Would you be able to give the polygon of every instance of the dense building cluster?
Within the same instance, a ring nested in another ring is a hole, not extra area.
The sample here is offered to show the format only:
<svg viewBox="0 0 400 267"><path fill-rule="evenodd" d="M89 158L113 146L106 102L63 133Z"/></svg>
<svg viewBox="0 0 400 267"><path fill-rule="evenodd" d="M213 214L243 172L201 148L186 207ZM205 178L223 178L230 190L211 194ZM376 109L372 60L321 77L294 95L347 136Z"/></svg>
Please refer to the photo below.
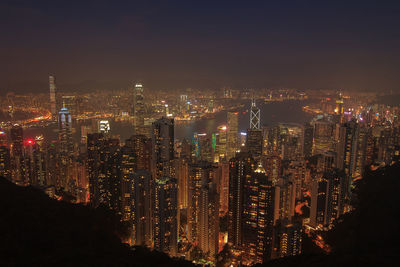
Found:
<svg viewBox="0 0 400 267"><path fill-rule="evenodd" d="M55 113L56 102L54 77L50 76L50 111L58 126L58 139L53 141L45 140L42 135L32 139L24 139L24 128L15 124L7 131L0 131L0 175L22 186L30 185L41 188L52 197L90 205L94 207L104 206L116 212L130 228L130 239L125 241L131 245L141 245L175 256L199 262L216 262L222 249L230 249L232 253L230 261L234 264L249 264L260 263L276 258L297 255L302 252L302 240L305 234L328 229L339 216L352 210L351 202L353 181L363 178L365 166L390 164L399 154L400 136L399 111L396 107L389 111L386 106L373 105L358 112L347 112L341 94L337 96L334 107L328 107L324 101L322 107L329 110L305 124L282 123L266 127L261 124L261 112L254 99L251 104L248 132L239 132L239 112L233 110L227 111L226 124L218 127L215 133L194 133L192 140L175 140L175 120L168 110L150 123L145 123L146 113L143 83L135 83L133 87L131 116L134 132L129 139L122 141L118 137L110 135L110 121L102 119L93 127L82 127L80 144L72 139L74 128L67 98L63 98L63 106ZM185 110L189 102L186 95L180 95L178 102L183 104L178 108ZM232 91L224 87L223 98L232 98ZM207 108L213 109L213 102Z"/></svg>

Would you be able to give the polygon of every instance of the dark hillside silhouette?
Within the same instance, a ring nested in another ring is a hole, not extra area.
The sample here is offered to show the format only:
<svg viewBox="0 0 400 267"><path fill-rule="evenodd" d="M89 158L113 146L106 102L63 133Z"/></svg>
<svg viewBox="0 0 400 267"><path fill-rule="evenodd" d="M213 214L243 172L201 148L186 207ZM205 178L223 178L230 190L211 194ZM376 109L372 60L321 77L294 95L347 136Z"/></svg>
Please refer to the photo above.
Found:
<svg viewBox="0 0 400 267"><path fill-rule="evenodd" d="M127 239L127 232L116 216L111 212L104 209L94 209L84 206L51 199L38 189L30 187L18 187L4 178L0 178L0 266L10 265L31 266L109 266L190 266L190 262L171 259L167 255L157 252L152 252L144 248L131 248L120 242Z"/></svg>

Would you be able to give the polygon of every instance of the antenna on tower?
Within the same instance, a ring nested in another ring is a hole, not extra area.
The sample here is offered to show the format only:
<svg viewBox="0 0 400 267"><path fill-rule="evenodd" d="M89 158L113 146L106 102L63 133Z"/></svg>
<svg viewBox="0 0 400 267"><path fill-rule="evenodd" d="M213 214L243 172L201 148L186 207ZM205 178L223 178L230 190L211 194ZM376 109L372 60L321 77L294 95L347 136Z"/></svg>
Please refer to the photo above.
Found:
<svg viewBox="0 0 400 267"><path fill-rule="evenodd" d="M251 107L250 114L250 129L260 129L260 110L256 105L256 101L253 94Z"/></svg>

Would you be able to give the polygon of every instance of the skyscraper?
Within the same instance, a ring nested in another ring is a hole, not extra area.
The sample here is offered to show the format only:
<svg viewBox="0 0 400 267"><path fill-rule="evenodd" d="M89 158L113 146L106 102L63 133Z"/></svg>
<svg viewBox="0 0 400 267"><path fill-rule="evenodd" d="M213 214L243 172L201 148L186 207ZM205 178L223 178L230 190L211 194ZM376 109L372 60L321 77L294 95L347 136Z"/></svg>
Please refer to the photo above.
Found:
<svg viewBox="0 0 400 267"><path fill-rule="evenodd" d="M144 103L144 88L142 83L138 82L134 84L133 93L133 108L134 122L134 126L135 134L140 134L147 135L147 131L144 125L145 108Z"/></svg>
<svg viewBox="0 0 400 267"><path fill-rule="evenodd" d="M71 115L68 109L64 107L59 111L58 123L59 125L59 137L60 147L59 151L61 154L65 154L67 156L72 156L74 151L73 152L72 131L72 120Z"/></svg>
<svg viewBox="0 0 400 267"><path fill-rule="evenodd" d="M253 130L255 129L260 130L260 109L256 106L256 102L255 99L252 99L250 114L250 129Z"/></svg>
<svg viewBox="0 0 400 267"><path fill-rule="evenodd" d="M152 224L151 215L151 192L150 188L151 184L151 173L146 170L138 170L133 176L134 189L133 194L133 201L134 227L134 231L135 245L142 245L151 246L151 228ZM175 195L172 197L176 197Z"/></svg>
<svg viewBox="0 0 400 267"><path fill-rule="evenodd" d="M189 187L188 194L189 192L188 205L188 239L194 242L199 240L200 206L200 199L201 193L203 186L207 186L215 181L216 169L210 162L200 161L200 162L189 165Z"/></svg>
<svg viewBox="0 0 400 267"><path fill-rule="evenodd" d="M313 146L313 155L320 154L326 152L335 150L334 149L334 141L335 125L333 122L329 121L321 120L317 120L319 121L314 122Z"/></svg>
<svg viewBox="0 0 400 267"><path fill-rule="evenodd" d="M24 153L23 129L20 125L14 125L10 131L10 135L12 144L11 155L12 159L11 164L12 174L12 178L13 182L19 185L27 185L28 181L27 181L25 164Z"/></svg>
<svg viewBox="0 0 400 267"><path fill-rule="evenodd" d="M308 123L306 124L304 124L303 133L303 156L307 158L312 156L313 140L313 133L314 131L313 126Z"/></svg>
<svg viewBox="0 0 400 267"><path fill-rule="evenodd" d="M253 263L261 263L271 259L272 247L273 228L274 216L274 189L271 182L268 178L264 169L260 163L258 167L244 182L243 221L242 231L243 247L251 258Z"/></svg>
<svg viewBox="0 0 400 267"><path fill-rule="evenodd" d="M355 173L357 162L358 148L362 149L361 150L359 155L364 158L365 152L366 136L367 135L363 134L361 139L358 138L360 132L360 128L356 121L352 121L344 123L340 126L339 131L339 141L337 147L337 160L336 162L337 166L340 170L344 170L346 176L347 182L347 191L350 195L352 181L355 177ZM363 159L359 164L363 165ZM361 173L360 170L360 166L358 167L359 173ZM358 145L359 141L361 142L360 146Z"/></svg>
<svg viewBox="0 0 400 267"><path fill-rule="evenodd" d="M255 160L260 160L261 156L262 156L263 142L263 135L261 130L259 129L248 129L247 133L246 146L247 151L252 155Z"/></svg>
<svg viewBox="0 0 400 267"><path fill-rule="evenodd" d="M218 132L216 135L215 145L214 156L214 162L216 162L225 161L227 157L227 126L223 125L222 125L218 127ZM214 147L214 143L213 141L213 145Z"/></svg>
<svg viewBox="0 0 400 267"><path fill-rule="evenodd" d="M134 151L137 168L138 170L142 169L143 170L147 170L151 172L151 164L152 146L151 139L143 135L134 135L125 141L126 145L126 146L131 148Z"/></svg>
<svg viewBox="0 0 400 267"><path fill-rule="evenodd" d="M160 177L154 182L153 209L153 231L154 249L168 254L171 256L175 256L177 252L177 240L178 236L177 231L178 222L177 221L177 187L176 178Z"/></svg>
<svg viewBox="0 0 400 267"><path fill-rule="evenodd" d="M293 223L289 224L287 223L283 223L283 224L279 230L278 234L279 242L279 257L286 257L299 255L301 253L302 235L302 228L301 224L297 223Z"/></svg>
<svg viewBox="0 0 400 267"><path fill-rule="evenodd" d="M194 133L194 139L193 137L194 147L194 155L196 156L197 160L213 162L212 144L212 140L210 136L205 133Z"/></svg>
<svg viewBox="0 0 400 267"><path fill-rule="evenodd" d="M238 142L238 112L229 112L228 110L227 115L227 159L228 161L235 156L235 154L238 148L239 143Z"/></svg>
<svg viewBox="0 0 400 267"><path fill-rule="evenodd" d="M174 119L171 119L163 117L163 118L156 120L153 124L152 138L153 150L153 160L155 168L154 169L154 175L155 179L166 177L175 177L173 165L174 165Z"/></svg>
<svg viewBox="0 0 400 267"><path fill-rule="evenodd" d="M216 183L210 183L208 184L203 184L200 189L199 200L199 219L197 233L199 248L205 253L209 253L214 256L218 253L219 227L219 198L216 187Z"/></svg>
<svg viewBox="0 0 400 267"><path fill-rule="evenodd" d="M57 110L56 103L56 92L55 77L51 75L49 76L49 80L50 98L50 110L53 117L56 117L56 108Z"/></svg>
<svg viewBox="0 0 400 267"><path fill-rule="evenodd" d="M175 159L175 163L176 177L178 184L178 205L179 209L187 209L188 207L189 199L188 201L189 195L189 164L189 160L186 158L183 157Z"/></svg>
<svg viewBox="0 0 400 267"><path fill-rule="evenodd" d="M72 158L74 153L72 137L72 122L71 115L67 108L64 107L60 110L58 118L59 130L59 159L60 164L59 168L60 172L60 179L56 185L57 187L66 189L69 185L67 184L70 182L71 174L71 169L70 167L72 162Z"/></svg>
<svg viewBox="0 0 400 267"><path fill-rule="evenodd" d="M10 165L10 152L7 146L7 141L6 134L5 132L0 130L0 176L10 179L11 172Z"/></svg>
<svg viewBox="0 0 400 267"><path fill-rule="evenodd" d="M230 160L229 175L229 195L228 218L229 223L228 226L228 239L229 243L235 247L240 247L242 244L242 235L244 200L244 185L246 180L251 176L254 166L254 161L250 154L242 152L236 155L235 157Z"/></svg>

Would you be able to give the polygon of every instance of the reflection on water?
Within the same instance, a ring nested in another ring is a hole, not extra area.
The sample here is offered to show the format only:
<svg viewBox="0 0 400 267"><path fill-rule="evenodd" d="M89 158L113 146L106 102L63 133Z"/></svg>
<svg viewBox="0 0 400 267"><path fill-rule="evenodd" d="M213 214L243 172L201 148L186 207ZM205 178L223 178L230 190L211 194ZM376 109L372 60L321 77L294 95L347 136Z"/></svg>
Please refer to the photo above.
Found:
<svg viewBox="0 0 400 267"><path fill-rule="evenodd" d="M261 125L274 125L281 122L288 123L303 123L311 120L312 116L309 114L302 111L302 106L307 103L303 101L287 101L283 102L271 102L267 103L261 102L256 102L261 111ZM180 140L184 138L192 139L193 133L198 132L212 133L216 131L218 126L226 124L227 112L225 111L217 113L214 119L204 119L187 124L179 124L175 125L175 138ZM246 131L249 126L249 117L250 101L248 101L244 107L238 110L239 112L239 131Z"/></svg>
<svg viewBox="0 0 400 267"><path fill-rule="evenodd" d="M260 101L256 104L261 110L261 125L273 125L282 122L303 123L309 121L312 117L310 114L303 112L301 107L307 103L303 101L296 101L274 102L266 103ZM175 138L181 140L186 137L191 140L195 132L202 133L208 133L210 134L217 131L217 127L226 123L227 113L226 111L221 111L215 115L215 117L211 119L203 119L189 123L181 123L175 125ZM57 125L55 124L50 127L44 128L30 128L25 130L25 138L33 138L37 135L43 134L46 140L57 140L58 135L57 130ZM128 139L133 133L133 127L131 123L125 122L120 122L110 121L111 130L111 134L120 136L121 141ZM249 126L249 112L247 112L250 107L250 101L247 101L244 107L239 109L239 131L246 131ZM74 139L78 142L81 134L80 129L82 125L92 125L92 122L82 122L73 126L75 127Z"/></svg>

